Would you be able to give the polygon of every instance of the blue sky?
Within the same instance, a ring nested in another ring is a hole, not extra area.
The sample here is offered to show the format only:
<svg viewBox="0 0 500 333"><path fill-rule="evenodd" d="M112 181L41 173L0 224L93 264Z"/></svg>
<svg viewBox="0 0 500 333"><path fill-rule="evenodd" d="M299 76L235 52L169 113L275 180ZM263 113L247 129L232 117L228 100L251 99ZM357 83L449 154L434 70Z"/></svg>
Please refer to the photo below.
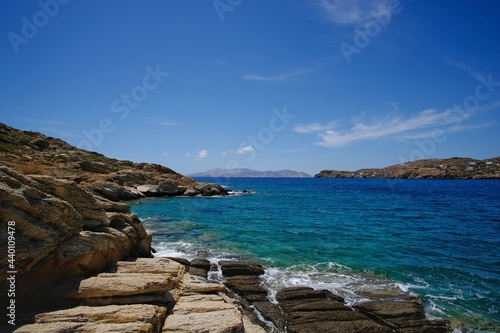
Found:
<svg viewBox="0 0 500 333"><path fill-rule="evenodd" d="M313 174L323 169L357 169L365 167L382 167L413 159L464 156L482 159L499 155L500 129L500 1L414 0L310 0L116 1L39 0L41 1L6 1L0 14L0 27L3 38L0 49L0 121L17 128L36 131L65 140L76 146L121 159L159 163L186 174L213 168L245 167L260 170L292 169Z"/></svg>

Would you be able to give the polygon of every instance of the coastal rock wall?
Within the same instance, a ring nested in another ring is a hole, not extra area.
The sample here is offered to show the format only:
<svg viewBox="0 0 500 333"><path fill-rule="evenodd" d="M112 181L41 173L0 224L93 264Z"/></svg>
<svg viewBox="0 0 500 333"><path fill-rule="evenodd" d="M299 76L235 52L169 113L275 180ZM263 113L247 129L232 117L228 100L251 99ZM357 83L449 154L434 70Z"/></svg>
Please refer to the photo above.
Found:
<svg viewBox="0 0 500 333"><path fill-rule="evenodd" d="M47 289L63 278L83 276L102 271L110 264L130 256L151 257L151 242L152 236L147 234L137 215L131 214L129 205L109 201L95 196L72 181L39 175L23 175L5 166L0 165L0 238L3 244L7 244L9 231L15 230L12 234L15 239L15 261L10 263L5 255L0 258L0 282L5 283L8 271L16 271L16 299L18 307L35 307L44 300ZM1 293L9 289L2 286Z"/></svg>

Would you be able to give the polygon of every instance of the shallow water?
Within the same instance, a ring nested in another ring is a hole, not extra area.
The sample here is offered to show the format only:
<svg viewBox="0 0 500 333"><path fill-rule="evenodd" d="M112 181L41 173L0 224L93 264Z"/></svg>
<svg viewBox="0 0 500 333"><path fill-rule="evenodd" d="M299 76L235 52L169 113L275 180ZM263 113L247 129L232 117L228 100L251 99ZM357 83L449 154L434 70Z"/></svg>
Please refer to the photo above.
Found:
<svg viewBox="0 0 500 333"><path fill-rule="evenodd" d="M214 261L221 258L240 258L258 260L268 268L264 279L267 286L274 290L285 286L304 285L329 289L343 296L351 303L363 300L362 294L372 289L397 288L419 295L423 299L428 316L448 319L465 324L470 332L500 332L499 306L500 302L500 181L447 180L322 179L243 178L204 179L222 184L233 190L248 190L252 192L227 197L209 198L166 198L148 199L132 202L132 208L144 221L148 229L154 232L154 246L160 256L206 257Z"/></svg>

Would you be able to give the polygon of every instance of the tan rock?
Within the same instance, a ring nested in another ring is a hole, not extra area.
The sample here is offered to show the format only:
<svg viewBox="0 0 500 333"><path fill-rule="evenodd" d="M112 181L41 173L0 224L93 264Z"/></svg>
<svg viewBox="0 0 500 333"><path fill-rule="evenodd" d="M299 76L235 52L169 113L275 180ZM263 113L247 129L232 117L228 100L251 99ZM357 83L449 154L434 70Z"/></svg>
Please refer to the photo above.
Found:
<svg viewBox="0 0 500 333"><path fill-rule="evenodd" d="M152 305L140 304L119 306L115 305L95 307L81 306L68 309L38 314L35 318L35 324L27 325L21 327L15 331L16 333L33 332L119 332L159 332L166 315L166 308Z"/></svg>
<svg viewBox="0 0 500 333"><path fill-rule="evenodd" d="M80 299L105 297L126 296L146 294L160 294L175 288L175 282L171 275L167 274L163 275L159 274L141 273L124 273L120 274L106 273L101 273L95 277L91 277L86 279L72 279L64 281L51 290L51 294L54 299Z"/></svg>
<svg viewBox="0 0 500 333"><path fill-rule="evenodd" d="M138 322L119 324L103 323L105 324L94 323L62 322L57 322L55 323L31 324L23 326L14 331L14 333L70 333L126 333L155 333L151 324Z"/></svg>
<svg viewBox="0 0 500 333"><path fill-rule="evenodd" d="M165 274L169 274L172 276L178 276L183 274L185 270L185 266L177 262L167 258L138 258L133 261L120 261L116 263L116 268L117 273L144 273Z"/></svg>
<svg viewBox="0 0 500 333"><path fill-rule="evenodd" d="M216 283L210 283L204 278L196 276L192 276L188 274L185 274L184 283L184 287L182 291L182 295L205 294L216 294L225 290L224 286L220 284Z"/></svg>
<svg viewBox="0 0 500 333"><path fill-rule="evenodd" d="M209 333L238 333L243 332L243 322L241 313L236 306L225 302L221 296L215 295L198 295L194 296L182 296L174 308L172 315L168 316L166 320L162 332Z"/></svg>
<svg viewBox="0 0 500 333"><path fill-rule="evenodd" d="M97 206L97 201L93 195L82 188L72 181L62 179L58 179L53 177L40 175L32 175L31 178L35 180L38 184L37 188L45 193L50 194L58 198L69 202L80 214L83 220L97 221L103 225L109 225L105 210Z"/></svg>

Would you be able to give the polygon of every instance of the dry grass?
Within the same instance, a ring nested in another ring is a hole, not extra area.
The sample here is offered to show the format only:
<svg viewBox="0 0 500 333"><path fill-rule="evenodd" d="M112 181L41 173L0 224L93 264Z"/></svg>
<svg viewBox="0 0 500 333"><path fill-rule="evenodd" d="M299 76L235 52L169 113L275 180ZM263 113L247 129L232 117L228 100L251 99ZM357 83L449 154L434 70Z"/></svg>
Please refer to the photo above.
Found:
<svg viewBox="0 0 500 333"><path fill-rule="evenodd" d="M33 174L37 174L39 175L44 174L44 170L45 168L41 163L37 162L28 162L30 163L21 166L20 169L21 173L26 174L24 175Z"/></svg>

